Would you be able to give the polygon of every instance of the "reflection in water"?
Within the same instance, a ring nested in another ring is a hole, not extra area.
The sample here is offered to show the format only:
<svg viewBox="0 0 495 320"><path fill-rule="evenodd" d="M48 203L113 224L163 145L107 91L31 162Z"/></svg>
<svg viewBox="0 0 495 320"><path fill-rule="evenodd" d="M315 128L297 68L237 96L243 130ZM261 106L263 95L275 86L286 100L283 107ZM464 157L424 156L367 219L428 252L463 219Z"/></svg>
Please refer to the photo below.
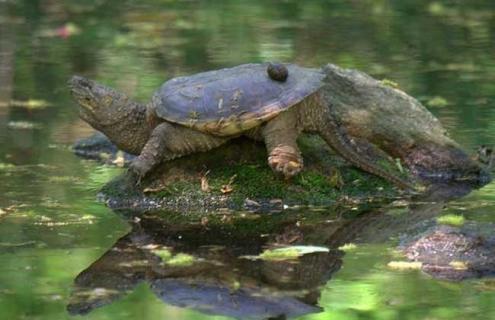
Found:
<svg viewBox="0 0 495 320"><path fill-rule="evenodd" d="M256 319L276 317L290 317L322 311L317 305L323 286L342 265L343 252L342 245L353 242L361 243L384 242L395 236L402 234L414 236L432 226L447 200L469 193L469 186L456 186L450 189L438 188L430 192L428 198L419 199L401 208L402 212L397 214L397 203L377 210L364 211L357 215L350 211L338 213L330 222L328 214L311 214L309 219L301 224L295 213L257 216L255 226L248 221L254 217L235 218L228 223L180 223L179 216L168 213L150 213L135 217L127 217L132 226L132 231L117 241L110 250L77 276L68 309L71 314L85 314L98 307L109 304L129 293L140 283L146 282L157 297L167 304L199 310L204 313ZM259 254L268 248L273 248L282 245L323 245L329 247L329 252L315 252L302 255L295 259L253 259L247 257ZM265 225L262 231L256 225Z"/></svg>
<svg viewBox="0 0 495 320"><path fill-rule="evenodd" d="M200 223L192 224L178 224L172 219L151 214L142 216L133 225L132 231L121 239L106 253L75 279L76 286L68 310L74 314L86 313L97 307L110 303L130 291L141 282L147 282L158 297L168 304L196 309L209 314L218 314L236 317L268 318L283 315L290 317L322 311L316 305L320 289L340 267L342 253L336 250L306 254L296 260L273 261L260 259L254 260L244 257L260 253L265 246L279 244L283 241L304 244L304 239L311 230L304 230L294 233L289 226L294 224L294 218L274 219L269 216L261 217L257 223L271 224L266 237L258 233L258 229L248 230L227 229L223 224L205 226ZM163 250L167 250L172 257L192 257L174 264L163 258ZM329 229L324 223L319 229ZM324 242L325 238L316 240ZM242 219L236 223L242 224Z"/></svg>
<svg viewBox="0 0 495 320"><path fill-rule="evenodd" d="M14 62L16 45L15 36L15 29L10 24L15 23L14 18L9 18L7 14L11 6L4 2L0 2L0 142L5 141L4 133L7 127L9 109L7 107L12 97L14 74Z"/></svg>
<svg viewBox="0 0 495 320"><path fill-rule="evenodd" d="M4 14L10 11L10 5L4 2L0 2L0 80L0 115L2 114L1 110L7 106L12 94L14 73L14 62L16 46L15 35L15 29L10 25L16 23L15 18Z"/></svg>

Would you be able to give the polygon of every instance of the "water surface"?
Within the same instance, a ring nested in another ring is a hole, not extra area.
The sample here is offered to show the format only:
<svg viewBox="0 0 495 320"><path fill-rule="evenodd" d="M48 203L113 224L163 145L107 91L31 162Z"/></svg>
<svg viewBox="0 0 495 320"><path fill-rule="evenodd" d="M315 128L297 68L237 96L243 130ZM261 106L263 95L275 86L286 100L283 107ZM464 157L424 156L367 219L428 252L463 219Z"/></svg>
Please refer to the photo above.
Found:
<svg viewBox="0 0 495 320"><path fill-rule="evenodd" d="M377 78L394 80L403 89L421 100L440 119L451 135L471 152L480 144L492 144L495 139L495 91L494 30L495 4L488 1L296 1L78 1L0 1L0 216L0 315L2 319L64 319L72 317L66 309L73 295L74 278L135 229L124 219L94 200L97 190L121 170L76 158L68 148L72 142L91 133L91 129L79 119L64 83L73 74L81 74L113 86L144 102L164 80L175 76L244 63L272 60L289 61L315 67L329 62L367 72ZM453 283L434 279L418 271L399 272L386 268L387 262L397 259L393 250L399 240L392 235L384 239L361 242L354 250L336 255L325 267L315 284L316 292L310 297L307 292L292 292L271 273L263 281L287 293L289 298L306 302L309 307L301 319L462 319L495 319L495 291L493 283L486 279ZM138 283L119 298L84 315L88 319L151 319L162 318L185 319L224 319L228 316L208 315L189 306L179 308L172 298L162 302L152 284L154 277ZM495 188L493 184L447 204L437 212L461 214L472 221L495 222ZM260 288L249 282L261 277L263 268L254 264L246 273L231 273L240 284ZM221 258L228 267L237 255L260 250L262 242L243 246L231 244L229 258ZM325 244L331 231L324 229L323 236L309 236L308 244ZM339 215L329 210L318 217L324 220L338 220ZM208 237L203 241L218 245L219 239Z"/></svg>

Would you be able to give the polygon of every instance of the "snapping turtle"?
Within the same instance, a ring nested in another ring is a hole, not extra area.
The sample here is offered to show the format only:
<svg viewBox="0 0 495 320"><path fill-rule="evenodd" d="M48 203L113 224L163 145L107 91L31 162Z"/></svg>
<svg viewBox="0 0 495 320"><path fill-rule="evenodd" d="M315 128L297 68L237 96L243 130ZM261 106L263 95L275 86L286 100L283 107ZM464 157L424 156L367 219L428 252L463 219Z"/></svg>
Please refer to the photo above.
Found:
<svg viewBox="0 0 495 320"><path fill-rule="evenodd" d="M360 156L331 114L330 104L319 90L324 84L324 73L319 69L304 68L293 64L284 64L288 74L283 81L273 79L267 64L247 64L239 66L175 78L166 82L155 92L150 103L145 105L132 101L124 94L80 76L73 76L69 81L71 93L80 106L79 110L81 118L103 133L122 150L139 155L130 166L130 170L140 178L144 176L158 163L198 152L203 152L219 146L236 137L243 135L265 142L268 152L268 163L273 170L289 179L303 169L303 160L296 141L301 132L317 133L340 155L359 168L387 179L403 188L412 188L409 183L389 173Z"/></svg>

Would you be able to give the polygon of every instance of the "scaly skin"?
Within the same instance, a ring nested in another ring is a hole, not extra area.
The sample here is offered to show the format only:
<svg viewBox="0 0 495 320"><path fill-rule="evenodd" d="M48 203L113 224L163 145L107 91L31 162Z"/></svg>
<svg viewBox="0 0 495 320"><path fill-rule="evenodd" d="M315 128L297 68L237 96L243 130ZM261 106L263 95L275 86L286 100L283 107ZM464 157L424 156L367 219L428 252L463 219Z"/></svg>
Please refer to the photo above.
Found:
<svg viewBox="0 0 495 320"><path fill-rule="evenodd" d="M71 93L80 106L80 117L94 127L108 136L120 149L130 153L139 155L129 167L140 179L153 169L158 163L194 153L207 151L217 147L231 139L243 134L251 138L264 140L269 154L268 161L273 170L289 178L300 172L303 167L303 161L296 142L298 135L303 132L318 133L335 151L352 164L363 170L386 179L404 189L415 189L412 185L396 176L387 172L373 163L364 159L354 148L344 131L339 126L332 115L330 103L318 92L280 114L258 128L229 137L218 137L168 122L154 115L152 106L147 106L131 101L126 95L87 79L75 76L69 82Z"/></svg>
<svg viewBox="0 0 495 320"><path fill-rule="evenodd" d="M357 167L365 171L381 177L393 183L400 188L405 189L415 190L415 187L410 183L388 172L371 162L366 160L363 156L356 151L353 146L343 128L341 128L332 114L331 103L321 93L317 93L302 102L299 108L300 112L299 116L302 120L306 131L316 131L327 143L334 150L345 159Z"/></svg>
<svg viewBox="0 0 495 320"><path fill-rule="evenodd" d="M318 92L307 98L297 105L289 109L267 123L261 130L261 134L267 146L269 154L269 164L275 172L280 172L286 177L291 177L302 171L303 163L296 141L298 135L302 132L319 134L326 142L329 146L345 159L357 167L365 171L381 177L393 183L403 189L416 189L410 183L384 170L370 161L366 159L356 151L345 132L338 124L331 112L331 104L323 97L322 93Z"/></svg>
<svg viewBox="0 0 495 320"><path fill-rule="evenodd" d="M138 181L160 162L174 159L191 153L207 151L219 146L229 140L229 138L221 138L202 133L182 126L166 122L153 116L149 111L151 108L133 101L123 94L93 81L82 77L74 76L68 82L73 97L79 104L80 117L97 130L101 131L120 149L132 154L139 155L130 166L130 170L137 175Z"/></svg>

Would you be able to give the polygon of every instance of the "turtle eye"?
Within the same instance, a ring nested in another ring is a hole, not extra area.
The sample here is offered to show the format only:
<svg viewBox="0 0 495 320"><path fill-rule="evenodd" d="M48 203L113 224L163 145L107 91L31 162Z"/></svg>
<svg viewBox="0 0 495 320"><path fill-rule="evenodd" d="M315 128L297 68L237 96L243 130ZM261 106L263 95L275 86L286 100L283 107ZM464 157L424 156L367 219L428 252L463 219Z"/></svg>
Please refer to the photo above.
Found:
<svg viewBox="0 0 495 320"><path fill-rule="evenodd" d="M102 100L103 105L106 107L108 107L113 101L113 99L109 96L105 96Z"/></svg>

